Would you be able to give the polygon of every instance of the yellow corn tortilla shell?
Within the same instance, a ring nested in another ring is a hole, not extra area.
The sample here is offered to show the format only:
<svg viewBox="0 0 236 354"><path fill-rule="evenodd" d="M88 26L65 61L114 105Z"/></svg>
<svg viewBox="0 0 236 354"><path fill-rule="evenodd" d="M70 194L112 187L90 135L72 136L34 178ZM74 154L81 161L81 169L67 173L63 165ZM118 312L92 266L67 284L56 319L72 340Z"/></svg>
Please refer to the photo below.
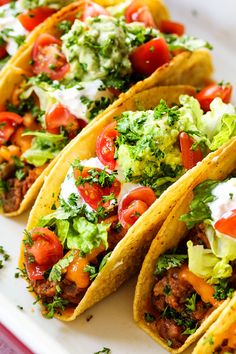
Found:
<svg viewBox="0 0 236 354"><path fill-rule="evenodd" d="M194 349L193 354L212 354L215 350L222 342L224 338L224 333L228 331L231 326L236 323L236 294L234 296L227 306L222 312L214 324L209 328L205 334L199 341Z"/></svg>
<svg viewBox="0 0 236 354"><path fill-rule="evenodd" d="M64 312L60 319L67 321L73 320L80 314L97 302L116 290L123 282L136 273L149 246L152 239L156 234L161 224L168 213L170 207L169 202L161 202L171 200L174 204L177 200L174 193L164 193L156 203L130 228L126 235L113 252L106 265L99 274L87 290L86 294L76 309L70 309ZM168 87L155 87L147 91L142 92L127 100L119 106L108 112L100 119L86 129L73 141L73 145L66 149L47 177L34 206L30 214L27 230L31 230L38 225L40 218L51 213L51 207L54 203L58 206L58 198L60 191L61 185L65 178L71 163L77 158L84 159L88 159L96 155L96 139L105 126L111 122L113 118L122 112L127 110L150 109L155 107L162 98L169 104L178 103L179 95L184 93L191 94L195 92L194 88L190 86L170 86ZM23 268L23 245L22 245L20 261L20 267ZM173 188L178 191L179 186Z"/></svg>
<svg viewBox="0 0 236 354"><path fill-rule="evenodd" d="M152 324L145 321L144 316L145 312L150 312L150 300L151 292L155 282L153 274L158 257L163 254L168 250L177 246L179 242L185 235L187 230L185 224L179 220L179 217L187 212L193 196L192 190L200 183L208 179L221 180L225 179L236 167L236 156L235 152L236 146L236 138L233 138L230 143L222 147L217 151L209 155L189 173L176 182L171 192L169 188L169 198L174 199L172 193L175 194L176 200L181 200L176 204L169 200L163 202L161 207L166 208L165 202L172 205L172 210L168 217L165 221L159 232L153 241L143 263L141 271L139 275L135 293L133 308L135 322L156 341L166 349L172 353L179 353L183 351L192 343L199 338L218 317L221 312L229 303L230 299L226 300L215 310L211 314L202 324L193 335L189 336L183 346L178 349L171 349L163 339L158 334L152 326ZM180 183L183 185L180 192L176 189ZM205 354L205 350L201 352Z"/></svg>
<svg viewBox="0 0 236 354"><path fill-rule="evenodd" d="M206 175L206 171L216 171L212 178L225 178L225 174L222 168L223 164L228 169L232 170L236 165L236 161L231 161L228 157L236 147L236 139L233 139L230 143L220 149L216 152L210 154L200 163L193 169L189 171L174 184L167 189L161 196L134 225L129 230L124 238L119 243L113 252L106 265L101 271L98 276L88 289L85 296L77 307L68 309L63 312L62 316L57 316L60 320L69 321L74 320L77 316L108 295L117 290L120 285L136 273L139 269L144 256L153 238L157 233L167 216L185 192L186 191L202 181ZM29 231L38 225L40 218L52 212L51 207L54 203L58 205L58 197L61 185L65 178L71 163L77 158L83 159L87 159L95 156L95 152L96 138L103 128L113 120L113 117L128 109L135 109L134 103L138 109L143 108L149 109L155 106L161 98L165 99L168 103L172 103L176 102L177 96L181 91L181 87L157 87L148 91L152 100L147 101L148 93L142 92L131 98L105 115L99 120L82 132L78 138L74 140L73 146L66 150L54 167L49 175L46 179L30 215L27 227ZM23 267L23 247L22 245L20 260L20 267ZM191 88L183 87L186 92ZM163 96L166 91L167 97Z"/></svg>
<svg viewBox="0 0 236 354"><path fill-rule="evenodd" d="M200 50L193 52L184 52L176 56L168 63L159 68L150 76L144 80L139 82L133 86L126 92L121 94L118 99L103 112L96 117L84 130L88 130L90 126L94 124L109 112L120 106L125 101L138 93L156 86L179 85L191 85L197 87L202 87L210 80L213 70L211 57L208 51L204 50ZM1 93L0 100L0 104L4 104L8 100L10 100L14 90L24 79L30 73L31 67L30 68L31 51L36 40L41 33L48 33L54 35L58 35L57 23L64 20L73 18L78 12L84 1L79 2L73 3L54 14L34 30L29 36L26 43L22 46L13 59L13 64L7 64L0 78L0 89ZM15 216L20 214L32 205L42 185L44 178L50 171L61 154L52 161L40 176L29 189L25 195L20 207L17 211L4 215L11 216ZM162 14L165 19L168 13L161 0L154 0L152 5L158 15ZM73 142L72 140L64 149L69 148ZM152 3L152 0L141 0L144 2ZM77 136L74 140L78 139Z"/></svg>

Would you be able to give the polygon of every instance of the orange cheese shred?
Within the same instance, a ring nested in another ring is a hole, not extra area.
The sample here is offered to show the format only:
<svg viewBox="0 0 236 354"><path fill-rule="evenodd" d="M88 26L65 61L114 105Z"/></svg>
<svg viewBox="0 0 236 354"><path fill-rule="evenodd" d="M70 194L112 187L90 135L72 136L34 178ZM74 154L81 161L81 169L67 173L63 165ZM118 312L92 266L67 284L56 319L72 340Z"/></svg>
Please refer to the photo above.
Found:
<svg viewBox="0 0 236 354"><path fill-rule="evenodd" d="M180 274L180 278L181 278L192 285L194 289L200 296L203 302L208 303L210 303L215 307L219 306L221 302L217 300L213 297L214 292L215 292L214 288L203 279L200 277L191 272L186 264L184 264L181 268Z"/></svg>

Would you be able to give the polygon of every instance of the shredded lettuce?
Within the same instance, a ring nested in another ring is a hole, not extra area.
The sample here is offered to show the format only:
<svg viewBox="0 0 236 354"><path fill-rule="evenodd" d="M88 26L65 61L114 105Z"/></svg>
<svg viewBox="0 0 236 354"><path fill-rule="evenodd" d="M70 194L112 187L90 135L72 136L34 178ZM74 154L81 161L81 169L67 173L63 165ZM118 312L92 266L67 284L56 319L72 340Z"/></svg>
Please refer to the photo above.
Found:
<svg viewBox="0 0 236 354"><path fill-rule="evenodd" d="M205 228L206 235L210 243L211 249L214 254L218 257L222 258L227 258L228 261L232 261L236 259L236 242L233 238L225 236L226 235L220 234L217 230L217 234L215 231L212 225L210 219L208 222L208 219L205 223L206 227Z"/></svg>
<svg viewBox="0 0 236 354"><path fill-rule="evenodd" d="M92 223L88 221L85 217L78 217L73 219L73 229L71 227L67 236L67 247L70 249L78 249L84 254L91 253L92 250L100 246L102 242L107 250L108 247L108 243L107 241L108 235L107 231L108 225L103 223L97 224Z"/></svg>
<svg viewBox="0 0 236 354"><path fill-rule="evenodd" d="M206 249L201 245L193 245L192 241L188 241L187 244L188 248L189 268L193 273L206 280L210 283L214 284L218 283L220 279L227 278L232 275L232 268L227 258L222 258L224 259L218 257L213 253L211 249Z"/></svg>
<svg viewBox="0 0 236 354"><path fill-rule="evenodd" d="M59 153L63 149L67 142L67 138L62 135L51 134L46 132L41 132L31 131L33 132L28 132L23 135L32 135L35 137L33 138L31 148L24 152L22 156L27 162L37 167L44 165L48 161L54 159Z"/></svg>

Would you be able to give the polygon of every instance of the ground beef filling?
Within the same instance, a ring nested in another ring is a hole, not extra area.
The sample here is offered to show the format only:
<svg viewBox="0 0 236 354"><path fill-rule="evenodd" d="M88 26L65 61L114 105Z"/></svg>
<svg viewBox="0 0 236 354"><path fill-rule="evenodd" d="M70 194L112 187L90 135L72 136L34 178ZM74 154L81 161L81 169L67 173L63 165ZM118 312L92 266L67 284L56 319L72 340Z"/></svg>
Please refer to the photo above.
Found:
<svg viewBox="0 0 236 354"><path fill-rule="evenodd" d="M12 163L5 163L0 166L0 180L6 181L7 188L2 192L0 197L3 210L6 213L10 213L15 211L19 209L22 201L25 195L29 189L38 177L45 167L39 168L30 169L29 166L24 168L24 172L26 177L22 180L17 179L15 176L16 166Z"/></svg>
<svg viewBox="0 0 236 354"><path fill-rule="evenodd" d="M150 324L167 343L170 347L175 349L181 347L189 336L198 328L209 312L210 304L204 303L191 285L180 277L181 267L173 267L166 271L162 276L157 278L152 290L151 305L151 313L156 319ZM201 226L190 231L192 232L188 235L188 239L191 239L194 244L202 244L207 248L207 240ZM189 298L197 296L193 307L189 309ZM187 254L186 246L180 245L180 254ZM186 245L186 240L182 243Z"/></svg>
<svg viewBox="0 0 236 354"><path fill-rule="evenodd" d="M178 348L183 345L187 338L191 333L187 331L198 327L203 319L204 319L209 309L208 303L206 304L197 296L194 310L189 311L186 305L187 301L195 292L190 284L179 278L180 268L172 268L167 271L161 280L158 280L153 287L152 304L155 314L156 321L155 322L155 326L158 333L172 348Z"/></svg>
<svg viewBox="0 0 236 354"><path fill-rule="evenodd" d="M75 283L64 278L60 283L60 297L72 304L76 305L80 302L84 295L87 289L78 288ZM58 295L57 294L57 284L54 282L47 280L37 280L31 283L31 284L35 292L43 302L48 302L46 303L53 301L54 296Z"/></svg>
<svg viewBox="0 0 236 354"><path fill-rule="evenodd" d="M68 305L78 305L87 291L87 288L79 288L76 283L69 280L64 277L59 283L56 283L47 279L41 280L31 281L31 285L34 291L38 296L43 303L48 303L52 302L54 297L58 294L57 287L60 286L60 292L59 296L63 299L68 301ZM106 254L114 249L117 244L124 236L127 231L118 225L118 221L116 221L111 223L111 224L108 236L108 242L109 246L107 251L100 254L92 261L92 265L96 266L98 267L101 262L103 258Z"/></svg>

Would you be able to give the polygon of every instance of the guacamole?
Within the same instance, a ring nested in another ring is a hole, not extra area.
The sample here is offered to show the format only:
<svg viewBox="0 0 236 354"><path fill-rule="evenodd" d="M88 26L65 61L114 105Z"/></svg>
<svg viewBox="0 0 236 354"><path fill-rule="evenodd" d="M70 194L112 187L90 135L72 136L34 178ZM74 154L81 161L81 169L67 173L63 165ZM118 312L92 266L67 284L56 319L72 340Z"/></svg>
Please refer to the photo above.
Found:
<svg viewBox="0 0 236 354"><path fill-rule="evenodd" d="M153 37L158 35L158 31L152 29L148 29L137 23L126 24L123 20L101 15L94 18L87 18L85 22L75 21L70 31L62 37L63 44L62 48L71 67L69 76L84 81L99 79L103 80L113 75L120 78L129 77L132 72L132 68L129 56L133 48L147 41Z"/></svg>

